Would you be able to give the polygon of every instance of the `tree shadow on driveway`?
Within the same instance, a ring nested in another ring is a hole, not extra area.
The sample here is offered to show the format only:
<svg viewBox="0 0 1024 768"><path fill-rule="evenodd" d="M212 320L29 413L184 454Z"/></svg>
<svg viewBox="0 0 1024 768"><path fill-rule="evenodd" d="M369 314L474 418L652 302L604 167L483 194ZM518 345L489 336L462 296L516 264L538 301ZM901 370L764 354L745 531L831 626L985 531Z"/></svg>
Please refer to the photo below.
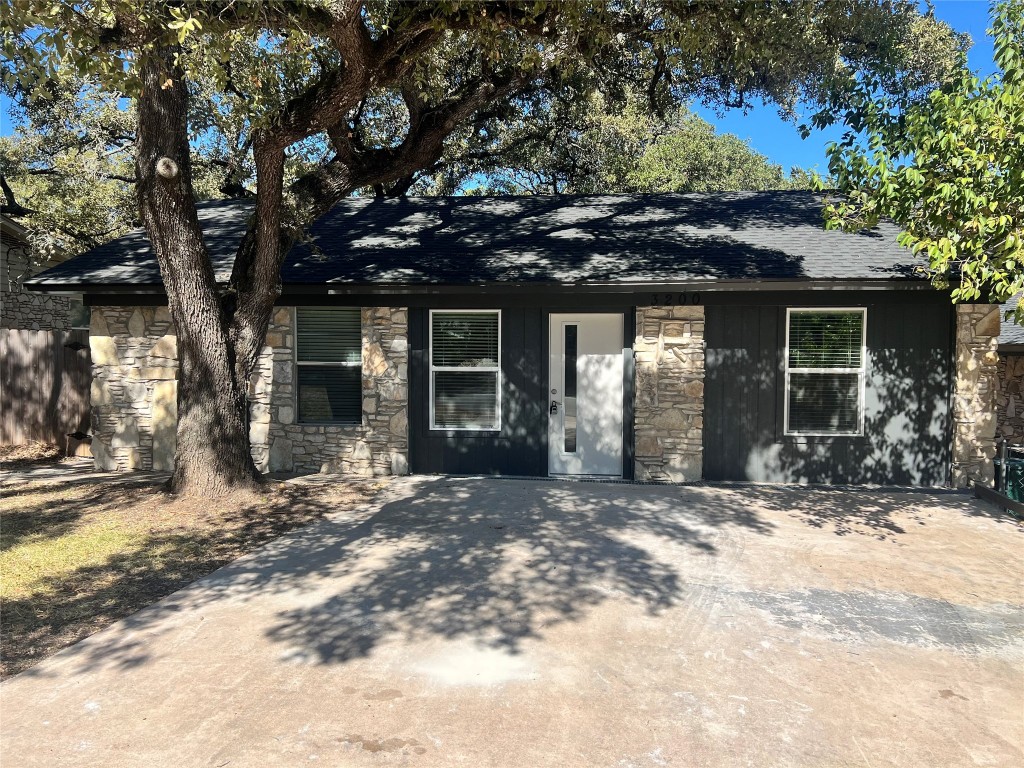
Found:
<svg viewBox="0 0 1024 768"><path fill-rule="evenodd" d="M382 496L358 512L341 512L273 542L123 622L126 631L106 637L78 655L79 669L113 665L126 668L147 663L162 653L159 635L172 633L197 616L242 609L251 620L244 631L271 640L279 659L310 664L341 664L367 655L388 641L463 640L506 654L520 653L526 640L542 638L552 627L581 620L608 600L631 603L653 617L703 594L722 569L741 556L746 536L772 536L788 523L874 538L901 535L909 506L936 503L932 494L890 498L886 491L865 491L861 494L788 489L653 486L500 479L418 477L396 481ZM971 515L971 503L951 497L952 510Z"/></svg>
<svg viewBox="0 0 1024 768"><path fill-rule="evenodd" d="M483 479L411 478L394 484L381 499L355 514L343 512L288 535L122 621L122 632L93 637L81 645L75 664L79 673L101 667L131 668L156 660L161 635L174 632L191 612L203 613L240 602L261 615L256 620L267 638L282 646L282 656L311 663L341 663L368 654L385 639L466 638L506 653L519 653L523 640L541 637L547 627L581 619L587 612L611 598L633 601L653 616L679 603L688 592L687 563L711 563L730 548L730 528L769 535L774 527L741 504L733 494L714 489ZM47 674L41 667L27 674Z"/></svg>
<svg viewBox="0 0 1024 768"><path fill-rule="evenodd" d="M385 638L398 636L409 640L469 638L488 647L517 654L524 639L540 637L547 627L577 620L610 597L632 601L653 616L677 604L689 589L680 566L690 558L717 558L731 526L769 534L773 526L707 489L565 483L441 479L421 482L413 495L389 501L366 521L335 536L311 529L304 534L303 559L283 572L271 562L266 573L247 576L270 585L330 577L332 590L313 603L280 612L266 634L309 662L335 663L366 655Z"/></svg>
<svg viewBox="0 0 1024 768"><path fill-rule="evenodd" d="M742 491L745 497L764 511L784 513L806 526L830 531L839 536L858 534L881 540L894 541L910 528L928 525L927 509L940 502L943 510L964 516L989 518L1018 531L1022 530L1015 518L994 506L981 501L966 492L943 489L882 488L772 485L748 485Z"/></svg>

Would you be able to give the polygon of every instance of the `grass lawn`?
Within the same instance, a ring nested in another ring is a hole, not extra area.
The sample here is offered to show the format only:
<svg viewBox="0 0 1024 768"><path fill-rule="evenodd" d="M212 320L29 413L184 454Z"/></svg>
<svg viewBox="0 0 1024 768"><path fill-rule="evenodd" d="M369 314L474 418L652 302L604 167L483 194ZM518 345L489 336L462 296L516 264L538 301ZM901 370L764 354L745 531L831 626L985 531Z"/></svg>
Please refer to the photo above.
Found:
<svg viewBox="0 0 1024 768"><path fill-rule="evenodd" d="M169 496L156 483L143 485L105 481L76 483L35 483L0 489L0 678L16 674L55 652L148 605L289 530L312 522L331 512L358 505L372 496L382 482L354 479L335 486L306 486L271 482L259 495L240 495L220 500L182 501Z"/></svg>

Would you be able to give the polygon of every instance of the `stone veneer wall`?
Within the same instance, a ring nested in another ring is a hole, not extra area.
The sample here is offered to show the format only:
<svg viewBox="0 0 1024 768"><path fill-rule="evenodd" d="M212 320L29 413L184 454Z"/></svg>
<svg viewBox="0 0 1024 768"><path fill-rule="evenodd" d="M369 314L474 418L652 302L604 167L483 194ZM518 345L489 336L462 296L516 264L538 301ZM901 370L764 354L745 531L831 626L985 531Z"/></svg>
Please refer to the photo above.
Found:
<svg viewBox="0 0 1024 768"><path fill-rule="evenodd" d="M257 466L264 471L337 472L376 476L408 473L408 312L406 308L364 307L361 311L362 337L362 420L360 425L321 425L297 423L294 374L294 308L282 307L275 311L259 367L251 385L252 415L250 437Z"/></svg>
<svg viewBox="0 0 1024 768"><path fill-rule="evenodd" d="M1004 438L1012 445L1024 445L1024 353L1013 353L1001 352L997 370L999 388L996 395L997 436Z"/></svg>
<svg viewBox="0 0 1024 768"><path fill-rule="evenodd" d="M993 460L995 453L998 338L1000 331L1000 313L998 305L976 304L958 304L956 308L955 364L953 417L954 421L952 483L955 488L966 488L975 480L989 484L993 482L994 472Z"/></svg>
<svg viewBox="0 0 1024 768"><path fill-rule="evenodd" d="M690 307L640 307L637 311L634 350L636 363L635 442L635 478L641 481L695 481L701 479L703 463L704 351L704 310L702 306Z"/></svg>
<svg viewBox="0 0 1024 768"><path fill-rule="evenodd" d="M408 380L407 309L363 308L363 412L361 425L344 426L296 424L293 349L294 309L284 306L275 311L260 359L250 385L250 437L254 461L262 471L331 471L370 475L403 474L408 471ZM97 468L108 470L141 469L171 470L174 459L178 362L176 340L167 307L93 307L90 336L93 365L92 404L93 454Z"/></svg>
<svg viewBox="0 0 1024 768"><path fill-rule="evenodd" d="M70 326L70 301L69 297L26 292L22 284L35 272L53 264L40 265L38 270L33 270L29 261L29 247L16 242L5 241L0 246L0 328L32 330L68 330Z"/></svg>
<svg viewBox="0 0 1024 768"><path fill-rule="evenodd" d="M176 341L168 309L164 307L93 307L91 312L90 341L93 378L91 388L92 451L96 468L106 470L145 469L170 470L173 466L177 409L177 382L178 362Z"/></svg>

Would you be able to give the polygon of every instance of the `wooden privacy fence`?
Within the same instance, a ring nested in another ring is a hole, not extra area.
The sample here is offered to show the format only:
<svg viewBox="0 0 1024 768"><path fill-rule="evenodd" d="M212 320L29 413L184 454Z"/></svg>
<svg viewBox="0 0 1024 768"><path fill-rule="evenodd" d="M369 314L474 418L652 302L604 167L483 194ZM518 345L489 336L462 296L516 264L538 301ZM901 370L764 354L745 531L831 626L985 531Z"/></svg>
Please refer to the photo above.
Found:
<svg viewBox="0 0 1024 768"><path fill-rule="evenodd" d="M0 445L19 445L37 441L58 445L69 454L90 456L87 434L90 430L90 407L91 363L87 330L55 331L38 331L14 329L0 329Z"/></svg>

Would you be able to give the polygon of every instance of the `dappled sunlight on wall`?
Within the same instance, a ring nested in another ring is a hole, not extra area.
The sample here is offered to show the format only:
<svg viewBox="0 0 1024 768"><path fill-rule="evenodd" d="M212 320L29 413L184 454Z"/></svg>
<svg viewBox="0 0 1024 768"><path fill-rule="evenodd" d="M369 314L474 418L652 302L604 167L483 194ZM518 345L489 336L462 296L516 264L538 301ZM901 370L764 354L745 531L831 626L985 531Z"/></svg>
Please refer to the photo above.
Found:
<svg viewBox="0 0 1024 768"><path fill-rule="evenodd" d="M784 344L785 306L709 307L705 477L714 480L746 480L775 482L943 486L949 482L952 431L949 401L952 382L950 307L936 302L932 304L867 304L867 368L864 396L864 427L861 436L786 436L784 420L785 375L781 351Z"/></svg>

